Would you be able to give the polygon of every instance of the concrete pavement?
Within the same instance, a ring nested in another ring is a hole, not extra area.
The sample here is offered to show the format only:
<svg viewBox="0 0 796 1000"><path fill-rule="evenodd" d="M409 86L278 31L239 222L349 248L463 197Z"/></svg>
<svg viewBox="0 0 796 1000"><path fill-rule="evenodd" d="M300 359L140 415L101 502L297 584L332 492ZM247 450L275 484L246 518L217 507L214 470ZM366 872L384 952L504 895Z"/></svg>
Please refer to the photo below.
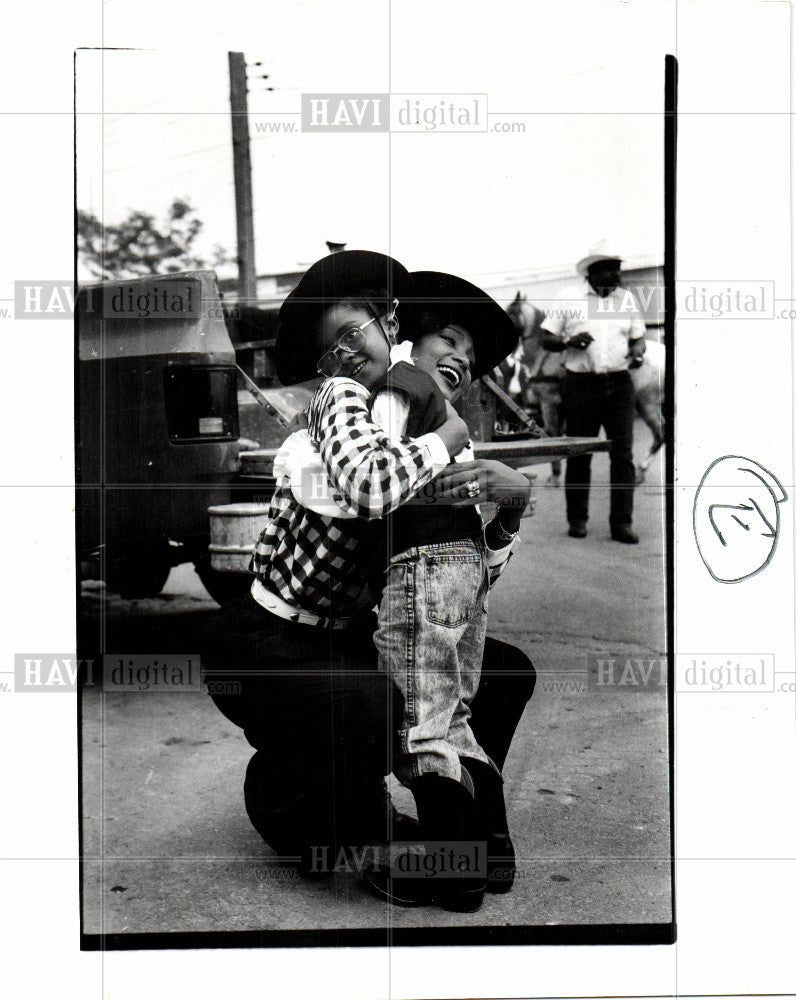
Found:
<svg viewBox="0 0 796 1000"><path fill-rule="evenodd" d="M536 516L523 521L523 543L491 598L490 631L525 649L540 672L537 690L521 721L504 773L511 826L519 857L518 883L508 896L488 897L480 912L468 916L435 909L395 910L366 895L353 875L337 874L327 883L306 883L277 859L250 826L243 806L242 783L251 748L206 696L198 693L102 693L99 687L86 688L83 705L84 913L87 933L525 925L667 922L670 918L667 712L665 688L657 684L596 685L597 659L615 658L618 674L628 657L647 665L663 654L665 643L662 493L658 460L637 492L638 547L609 541L607 514L607 456L595 457L590 537L577 541L566 536L562 489L544 488L547 466L536 467L540 489ZM88 588L83 597L84 622L97 624L104 601L107 649L120 652L188 651L212 603L190 567L174 569L161 598L127 602ZM396 788L398 804L412 810L406 791Z"/></svg>

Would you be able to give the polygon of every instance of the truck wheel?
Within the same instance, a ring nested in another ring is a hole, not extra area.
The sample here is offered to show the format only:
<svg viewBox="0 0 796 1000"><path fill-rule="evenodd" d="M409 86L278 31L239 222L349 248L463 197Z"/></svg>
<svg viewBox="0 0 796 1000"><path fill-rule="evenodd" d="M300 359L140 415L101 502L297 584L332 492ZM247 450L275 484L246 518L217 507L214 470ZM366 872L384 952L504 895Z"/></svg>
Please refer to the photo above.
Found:
<svg viewBox="0 0 796 1000"><path fill-rule="evenodd" d="M213 569L210 563L209 554L206 554L194 561L194 567L202 583L210 595L218 604L223 605L251 591L253 576L247 572L224 572Z"/></svg>
<svg viewBox="0 0 796 1000"><path fill-rule="evenodd" d="M148 598L157 596L165 584L172 567L172 560L168 543L165 539L162 543L142 546L139 550L112 553L108 552L105 574L105 582L110 590L116 592L124 599Z"/></svg>

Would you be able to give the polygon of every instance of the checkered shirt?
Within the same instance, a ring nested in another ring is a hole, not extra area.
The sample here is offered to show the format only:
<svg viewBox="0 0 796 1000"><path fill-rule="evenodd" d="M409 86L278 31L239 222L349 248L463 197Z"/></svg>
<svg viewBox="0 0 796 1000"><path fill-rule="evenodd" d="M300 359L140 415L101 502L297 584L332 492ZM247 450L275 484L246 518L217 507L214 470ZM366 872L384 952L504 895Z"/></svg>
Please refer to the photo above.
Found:
<svg viewBox="0 0 796 1000"><path fill-rule="evenodd" d="M362 526L356 520L327 517L304 508L293 498L289 481L278 482L270 507L269 520L256 544L250 568L265 587L287 602L320 617L323 626L329 618L349 617L369 609L371 601L364 573L355 556ZM350 379L336 378L325 381L313 397L308 414L310 436L319 442L320 452L338 502L357 518L368 519L383 517L417 492L433 475L433 465L427 449L406 439L401 443L391 443L386 434L370 419L368 390Z"/></svg>

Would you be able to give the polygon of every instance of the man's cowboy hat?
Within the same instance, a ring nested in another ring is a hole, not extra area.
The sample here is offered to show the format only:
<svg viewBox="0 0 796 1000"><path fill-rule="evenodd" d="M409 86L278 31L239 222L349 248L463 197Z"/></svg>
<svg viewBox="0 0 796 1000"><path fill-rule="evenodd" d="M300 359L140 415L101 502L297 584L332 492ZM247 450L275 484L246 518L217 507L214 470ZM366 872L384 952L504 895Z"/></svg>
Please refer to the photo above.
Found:
<svg viewBox="0 0 796 1000"><path fill-rule="evenodd" d="M468 281L455 275L432 271L411 272L411 294L401 299L400 317L401 327L401 339L415 340L424 331L419 322L424 313L433 313L440 324L439 330L450 324L460 325L472 336L476 363L471 373L474 380L491 371L517 347L519 336L508 314L484 291Z"/></svg>
<svg viewBox="0 0 796 1000"><path fill-rule="evenodd" d="M587 277L588 271L592 265L603 262L613 262L621 264L624 258L614 254L597 253L589 255L581 259L576 265L576 270L579 275L583 277Z"/></svg>
<svg viewBox="0 0 796 1000"><path fill-rule="evenodd" d="M319 321L324 311L336 302L365 290L385 292L389 298L403 298L409 283L408 273L401 263L386 255L370 251L353 250L336 252L322 258L311 266L285 300L280 309L274 357L277 374L283 385L291 385L309 380L317 376L317 363L322 352L316 342Z"/></svg>

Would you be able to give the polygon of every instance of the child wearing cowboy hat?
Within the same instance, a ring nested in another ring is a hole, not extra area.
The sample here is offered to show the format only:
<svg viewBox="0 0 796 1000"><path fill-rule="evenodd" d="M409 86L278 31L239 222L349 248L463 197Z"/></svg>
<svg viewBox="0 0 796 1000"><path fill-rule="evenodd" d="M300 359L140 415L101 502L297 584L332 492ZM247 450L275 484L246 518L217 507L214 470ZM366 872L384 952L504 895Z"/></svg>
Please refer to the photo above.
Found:
<svg viewBox="0 0 796 1000"><path fill-rule="evenodd" d="M392 771L414 793L423 841L486 842L488 882L480 872L430 880L394 879L391 870L370 870L365 879L371 891L397 905L414 906L436 901L449 910L472 911L480 906L486 886L493 892L507 892L513 882L514 858L507 825L500 773L479 745L469 725L469 703L477 690L485 638L487 593L510 556L517 532L503 530L499 517L488 526L489 550L479 511L471 503L481 490L477 478L463 483L462 505L409 503L366 525L363 546L378 612L378 629L374 637L381 671L387 672L404 697L404 721ZM385 351L366 343L361 327L323 345L329 348L319 362L319 370L330 377L338 374L369 382L372 416L393 440L417 439L443 425L450 405L463 395L473 380L490 371L515 347L518 336L507 314L482 290L458 277L437 272L413 273L410 300L403 299L402 318L409 339ZM335 378L320 387L309 409L309 430L289 438L274 467L290 478L305 481L313 463L301 434L323 451L331 446L318 414ZM504 507L522 508L528 503L529 485L522 475L505 469L510 478L501 499ZM326 495L323 510L328 516L350 516L344 505ZM473 450L468 446L455 460L470 461Z"/></svg>
<svg viewBox="0 0 796 1000"><path fill-rule="evenodd" d="M346 501L358 518L345 521L310 510L295 498L287 482L278 478L265 527L256 542L250 567L254 577L250 594L222 608L204 636L202 657L207 669L241 672L239 695L213 695L219 709L241 728L257 752L248 766L244 795L247 811L256 829L279 853L300 859L299 868L307 877L319 877L312 864L319 845L326 845L334 858L340 845L372 844L406 831L407 821L391 808L383 777L390 765L390 736L400 721L390 679L374 670L372 606L367 578L357 555L366 521L398 507L439 473L468 441L467 425L457 416L421 439L392 442L371 419L366 386L348 379L337 379L320 413L333 446L329 472L344 484ZM281 306L275 353L276 370L284 385L312 379L324 349L317 340L320 333L337 338L361 325L373 362L388 351L385 340L393 301L408 280L408 271L390 256L366 251L343 251L317 261ZM370 378L364 366L358 378Z"/></svg>
<svg viewBox="0 0 796 1000"><path fill-rule="evenodd" d="M368 387L387 370L395 296L403 292L409 275L400 263L383 254L367 251L342 251L316 261L285 300L280 310L275 359L277 374L285 386L314 379L336 354L328 348L342 342L336 351L351 359L350 345L356 342L356 383L348 379L326 381L323 394L315 393L311 408L334 452L325 467L342 488L335 496L348 501L349 517L364 519L380 517L402 503L438 474L467 440L465 424L458 416L413 442L390 442L383 430L364 417ZM289 437L274 462L277 489L272 500L269 521L256 544L251 568L257 578L253 595L266 608L293 620L295 607L301 610L301 620L313 618L312 624L344 621L369 609L367 581L353 558L359 543L360 527L351 521L343 531L332 509L318 511L303 502L297 487L309 481L301 473L291 478L285 467L298 436Z"/></svg>

